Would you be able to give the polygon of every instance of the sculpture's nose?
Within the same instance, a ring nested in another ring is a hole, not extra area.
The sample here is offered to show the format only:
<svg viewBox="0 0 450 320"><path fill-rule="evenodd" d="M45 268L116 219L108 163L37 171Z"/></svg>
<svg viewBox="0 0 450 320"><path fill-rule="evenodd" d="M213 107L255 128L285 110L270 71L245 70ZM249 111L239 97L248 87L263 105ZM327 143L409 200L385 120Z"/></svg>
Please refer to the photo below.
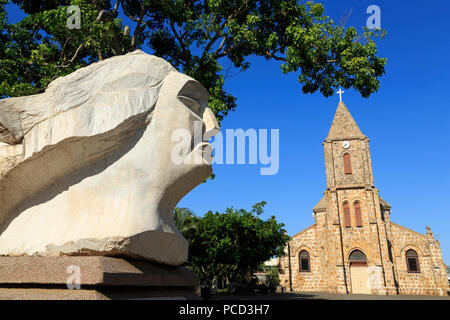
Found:
<svg viewBox="0 0 450 320"><path fill-rule="evenodd" d="M214 114L210 108L206 107L203 114L203 121L205 125L204 140L208 140L220 132L220 128L216 118Z"/></svg>

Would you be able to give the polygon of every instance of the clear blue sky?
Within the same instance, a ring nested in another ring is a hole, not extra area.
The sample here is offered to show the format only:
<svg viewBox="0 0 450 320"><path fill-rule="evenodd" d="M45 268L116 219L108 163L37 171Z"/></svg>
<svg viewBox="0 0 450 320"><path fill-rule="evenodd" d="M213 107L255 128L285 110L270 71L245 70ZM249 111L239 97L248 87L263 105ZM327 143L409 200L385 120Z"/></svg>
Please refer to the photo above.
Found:
<svg viewBox="0 0 450 320"><path fill-rule="evenodd" d="M392 221L421 233L425 233L425 226L429 225L440 242L445 262L450 265L450 146L450 39L448 28L450 5L449 1L395 1L336 0L323 1L327 15L338 21L353 8L347 24L361 30L367 20L366 7L376 3L381 9L381 27L387 29L387 36L379 45L379 55L388 58L386 73L382 78L379 91L366 100L357 93L347 89L343 96L344 101L364 134L369 137L375 183L382 197L392 205ZM251 70L228 78L227 89L238 98L238 109L222 121L222 129L280 129L280 171L274 176L260 176L259 165L214 165L215 179L196 188L179 203L201 215L209 210L221 211L230 206L249 209L256 202L264 200L268 203L263 218L274 214L280 222L284 223L289 235L293 235L314 223L311 210L320 199L326 187L325 172L322 143L327 135L338 101L338 97L324 98L320 94L302 95L296 74L282 75L278 64L256 57L251 59ZM21 14L11 5L10 20L19 18Z"/></svg>

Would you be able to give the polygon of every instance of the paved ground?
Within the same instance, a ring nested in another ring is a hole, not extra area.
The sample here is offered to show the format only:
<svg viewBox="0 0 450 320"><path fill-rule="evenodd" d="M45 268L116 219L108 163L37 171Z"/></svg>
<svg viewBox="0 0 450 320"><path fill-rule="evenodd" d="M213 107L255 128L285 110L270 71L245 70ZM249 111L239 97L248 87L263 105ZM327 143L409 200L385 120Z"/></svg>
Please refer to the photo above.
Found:
<svg viewBox="0 0 450 320"><path fill-rule="evenodd" d="M392 296L361 294L348 294L316 293L318 292L310 293L303 292L301 293L290 292L288 293L275 293L265 294L243 295L234 295L224 294L211 296L211 300L450 300L450 296L443 297L441 296L426 296L408 295Z"/></svg>

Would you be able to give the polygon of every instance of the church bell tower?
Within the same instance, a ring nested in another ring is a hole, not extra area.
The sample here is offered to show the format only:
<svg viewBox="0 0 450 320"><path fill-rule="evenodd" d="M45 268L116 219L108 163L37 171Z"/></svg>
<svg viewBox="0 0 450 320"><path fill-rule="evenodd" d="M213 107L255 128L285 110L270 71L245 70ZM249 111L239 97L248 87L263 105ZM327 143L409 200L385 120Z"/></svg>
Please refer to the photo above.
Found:
<svg viewBox="0 0 450 320"><path fill-rule="evenodd" d="M369 139L362 133L344 103L341 101L338 106L328 135L323 144L324 148L327 183L327 189L333 189L347 187L369 187L374 187L372 170L369 147Z"/></svg>
<svg viewBox="0 0 450 320"><path fill-rule="evenodd" d="M381 209L385 205L374 185L370 152L369 147L369 140L361 131L344 103L340 100L327 137L323 143L325 162L327 185L323 198L313 210L317 227L316 231L321 241L320 245L328 254L324 259L324 269L334 266L338 269L330 269L329 272L336 271L339 280L336 287L330 290L345 293L353 292L386 294L387 291L393 292L394 281L387 243L387 232ZM367 275L372 272L377 280L377 288L371 288L366 285ZM330 277L329 283L333 282Z"/></svg>

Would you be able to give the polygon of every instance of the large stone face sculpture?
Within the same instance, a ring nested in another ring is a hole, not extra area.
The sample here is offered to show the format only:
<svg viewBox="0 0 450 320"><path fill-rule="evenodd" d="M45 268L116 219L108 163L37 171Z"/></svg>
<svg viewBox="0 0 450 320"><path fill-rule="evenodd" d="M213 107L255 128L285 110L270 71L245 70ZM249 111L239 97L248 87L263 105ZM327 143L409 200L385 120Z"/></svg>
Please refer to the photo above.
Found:
<svg viewBox="0 0 450 320"><path fill-rule="evenodd" d="M207 141L189 141L189 149L182 164L172 162L172 151L179 142L172 140L173 131L183 129L194 137L194 121L202 121L205 136L210 137L219 131L216 119L207 104L209 95L199 82L178 72L164 60L139 51L115 57L91 65L52 82L43 94L0 100L0 254L9 256L32 255L54 256L61 255L93 255L126 256L172 265L182 264L187 258L188 243L174 225L172 211L181 198L211 174L210 149ZM194 155L202 161L192 161Z"/></svg>

